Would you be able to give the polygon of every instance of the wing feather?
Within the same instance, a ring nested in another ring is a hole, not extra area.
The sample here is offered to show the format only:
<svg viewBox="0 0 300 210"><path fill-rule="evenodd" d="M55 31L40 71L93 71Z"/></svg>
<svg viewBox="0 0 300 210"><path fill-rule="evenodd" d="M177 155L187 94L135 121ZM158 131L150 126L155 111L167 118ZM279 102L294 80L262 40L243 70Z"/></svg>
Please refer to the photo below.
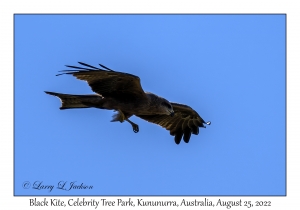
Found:
<svg viewBox="0 0 300 210"><path fill-rule="evenodd" d="M139 117L149 122L151 122L159 125L170 131L170 135L175 136L174 138L176 145L177 143L178 145L183 137L184 143L188 143L192 134L197 135L199 134L199 127L205 127L204 124L210 124L210 122L206 122L201 118L197 112L190 107L186 105L175 103L171 103L172 106L175 113L173 117L172 117L168 115L136 115Z"/></svg>
<svg viewBox="0 0 300 210"><path fill-rule="evenodd" d="M184 138L183 138L185 143L188 143L190 139L191 135L191 132L189 128L186 128L184 131Z"/></svg>
<svg viewBox="0 0 300 210"><path fill-rule="evenodd" d="M171 124L170 129L171 127L170 132L171 133L178 133L176 132L183 129L181 129L182 125L183 119L179 119L178 121L175 121L175 123L169 123Z"/></svg>
<svg viewBox="0 0 300 210"><path fill-rule="evenodd" d="M185 129L188 125L189 120L187 119L186 118L182 124L182 130L186 130Z"/></svg>
<svg viewBox="0 0 300 210"><path fill-rule="evenodd" d="M82 80L87 82L93 91L104 97L110 97L115 98L121 101L136 100L140 100L147 97L141 86L140 78L134 75L126 73L114 71L100 64L101 67L106 69L98 68L94 66L81 62L77 62L85 67L81 67L66 65L66 66L74 70L63 70L61 74L57 75L68 74L75 76L77 79Z"/></svg>
<svg viewBox="0 0 300 210"><path fill-rule="evenodd" d="M181 140L183 135L183 131L182 130L178 130L175 134L175 138L174 139L176 144L179 144Z"/></svg>

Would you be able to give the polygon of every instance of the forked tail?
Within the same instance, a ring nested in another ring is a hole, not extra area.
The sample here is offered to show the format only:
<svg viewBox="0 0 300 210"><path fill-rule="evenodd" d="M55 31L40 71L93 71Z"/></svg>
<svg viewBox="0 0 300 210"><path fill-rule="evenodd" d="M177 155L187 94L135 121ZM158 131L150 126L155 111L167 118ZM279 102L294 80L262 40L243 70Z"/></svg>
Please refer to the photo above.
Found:
<svg viewBox="0 0 300 210"><path fill-rule="evenodd" d="M45 91L45 93L58 97L61 100L62 104L60 108L61 110L63 109L82 108L89 108L94 107L101 108L97 106L100 106L102 98L101 96L95 94L93 95L76 95L64 94L52 92Z"/></svg>

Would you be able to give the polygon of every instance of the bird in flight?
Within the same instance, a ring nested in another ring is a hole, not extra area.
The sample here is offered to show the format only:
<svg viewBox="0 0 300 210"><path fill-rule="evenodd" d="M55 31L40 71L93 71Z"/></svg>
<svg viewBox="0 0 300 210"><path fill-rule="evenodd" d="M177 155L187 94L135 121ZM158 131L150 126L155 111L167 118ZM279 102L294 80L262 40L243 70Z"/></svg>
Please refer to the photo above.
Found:
<svg viewBox="0 0 300 210"><path fill-rule="evenodd" d="M131 74L115 71L99 63L101 69L82 62L77 62L82 65L82 67L65 65L73 70L62 70L63 73L55 75L57 76L67 74L75 76L77 79L86 81L91 88L96 94L82 95L75 95L58 93L46 91L44 93L59 97L62 103L60 109L85 108L97 108L118 111L113 117L112 122L122 122L126 121L130 123L135 133L139 132L139 126L130 120L128 119L134 115L149 122L157 124L170 131L170 135L175 136L174 139L176 144L180 143L183 136L184 143L188 143L192 134L198 135L200 126L205 128L204 124L210 125L210 121L206 122L201 118L197 112L187 105L171 102L161 97L149 92L144 92L141 85L139 77Z"/></svg>

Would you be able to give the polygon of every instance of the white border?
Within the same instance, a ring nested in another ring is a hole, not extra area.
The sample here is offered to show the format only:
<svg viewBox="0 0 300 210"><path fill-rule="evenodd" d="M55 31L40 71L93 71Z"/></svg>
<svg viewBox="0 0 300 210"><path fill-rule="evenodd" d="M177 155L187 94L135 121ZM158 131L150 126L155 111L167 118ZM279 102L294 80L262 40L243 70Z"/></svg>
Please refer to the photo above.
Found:
<svg viewBox="0 0 300 210"><path fill-rule="evenodd" d="M293 209L297 209L299 196L299 150L299 124L296 120L300 118L298 110L300 106L298 99L299 93L299 63L300 59L299 46L299 36L300 16L296 1L254 0L249 1L233 0L228 1L220 0L205 1L197 0L192 1L190 0L179 1L171 0L153 0L148 2L137 0L126 0L92 1L86 0L81 2L80 4L75 1L67 1L57 0L47 1L29 0L25 1L17 0L12 1L2 0L0 4L1 16L1 82L1 107L0 111L1 121L1 140L0 151L1 177L0 192L1 194L0 205L3 209L30 208L29 203L29 197L14 197L13 194L13 87L13 14L18 13L129 13L195 13L199 14L210 13L276 13L287 14L287 102L287 126L287 145L288 157L287 197L220 197L223 200L250 200L254 203L257 200L272 200L272 209L282 209L287 207ZM181 201L180 197L146 197L147 200L176 200ZM208 197L209 200L217 201L218 197ZM88 197L89 200L93 198L98 200L104 197ZM70 198L76 197L63 197L62 199L66 201ZM111 200L115 200L117 197L106 197ZM204 199L204 197L197 197L198 201ZM108 209L118 209L110 207ZM107 209L102 206L101 209Z"/></svg>

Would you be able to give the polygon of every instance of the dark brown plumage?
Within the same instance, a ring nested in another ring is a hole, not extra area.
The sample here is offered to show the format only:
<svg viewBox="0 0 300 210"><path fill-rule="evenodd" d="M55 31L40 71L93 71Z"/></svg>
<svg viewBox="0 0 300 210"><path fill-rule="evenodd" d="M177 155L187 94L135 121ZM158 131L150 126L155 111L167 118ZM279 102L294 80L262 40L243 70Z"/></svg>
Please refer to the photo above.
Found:
<svg viewBox="0 0 300 210"><path fill-rule="evenodd" d="M91 108L91 107L118 111L112 121L128 121L132 126L134 132L138 132L139 128L137 124L133 123L129 119L133 114L145 120L159 125L170 131L170 135L175 136L175 143L179 144L183 136L184 142L188 143L192 134L198 135L199 131L199 127L205 127L204 124L210 124L210 122L206 122L201 118L197 112L190 107L186 105L175 103L171 103L165 99L149 92L144 92L141 86L140 79L139 77L126 73L114 71L100 64L99 64L103 69L98 68L84 63L78 62L85 67L70 66L66 65L74 70L64 70L63 73L56 75L69 74L74 76L78 79L86 81L94 92L98 94L82 95L74 95L57 93L45 91L48 94L56 96L60 98L62 102L60 109L81 108Z"/></svg>
<svg viewBox="0 0 300 210"><path fill-rule="evenodd" d="M184 142L188 143L190 139L191 134L193 134L198 135L199 131L199 127L206 127L202 124L210 124L210 122L206 122L199 116L197 112L190 107L186 105L171 102L174 112L174 116L172 117L168 115L136 115L139 117L149 122L151 122L159 125L170 131L170 135L175 136L175 144L179 144L183 135L183 138Z"/></svg>

